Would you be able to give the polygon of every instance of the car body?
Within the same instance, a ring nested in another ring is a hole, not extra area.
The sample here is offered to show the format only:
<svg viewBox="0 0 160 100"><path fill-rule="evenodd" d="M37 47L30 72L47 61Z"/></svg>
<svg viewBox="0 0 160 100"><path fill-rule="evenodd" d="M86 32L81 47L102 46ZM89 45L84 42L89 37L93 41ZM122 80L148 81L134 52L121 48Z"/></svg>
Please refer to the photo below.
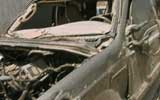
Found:
<svg viewBox="0 0 160 100"><path fill-rule="evenodd" d="M41 100L124 100L156 100L159 96L160 80L159 75L160 77L160 51L159 38L160 34L159 29L159 15L158 0L121 0L107 1L113 3L112 11L104 15L96 15L96 0L74 0L76 1L68 0L42 0L26 2L28 0L23 0L24 5L20 7L23 12L19 11L14 11L18 14L13 13L18 17L7 16L1 25L0 23L1 28L0 51L1 68L0 87L0 97L3 99L9 99L30 100L34 99ZM10 4L4 1L3 0L3 4ZM75 10L68 8L78 8ZM89 10L94 7L93 11ZM83 8L83 12L79 8ZM9 22L9 18L13 20ZM90 17L90 20L85 21ZM59 15L63 12L62 16ZM5 0L9 2L11 0ZM66 8L68 12L66 14ZM19 2L15 0L14 2Z"/></svg>

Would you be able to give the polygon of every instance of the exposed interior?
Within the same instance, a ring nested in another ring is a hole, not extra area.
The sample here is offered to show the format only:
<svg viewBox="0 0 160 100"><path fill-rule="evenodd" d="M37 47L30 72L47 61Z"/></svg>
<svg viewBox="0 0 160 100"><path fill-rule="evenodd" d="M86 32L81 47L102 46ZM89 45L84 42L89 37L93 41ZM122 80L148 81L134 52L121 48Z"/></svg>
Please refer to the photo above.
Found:
<svg viewBox="0 0 160 100"><path fill-rule="evenodd" d="M30 29L35 28L41 28L55 26L60 25L66 23L75 22L77 21L88 20L94 16L99 15L97 16L102 15L106 17L103 18L106 18L110 21L111 19L110 12L111 8L108 8L108 4L107 1L101 1L96 0L90 1L91 0L87 1L78 0L74 1L70 0L72 1L63 1L47 3L44 2L36 3L31 4L25 12L19 17L17 19L10 28L8 32L10 33L16 30ZM92 20L96 20L104 22L105 21L102 17L102 20L101 17L96 18Z"/></svg>

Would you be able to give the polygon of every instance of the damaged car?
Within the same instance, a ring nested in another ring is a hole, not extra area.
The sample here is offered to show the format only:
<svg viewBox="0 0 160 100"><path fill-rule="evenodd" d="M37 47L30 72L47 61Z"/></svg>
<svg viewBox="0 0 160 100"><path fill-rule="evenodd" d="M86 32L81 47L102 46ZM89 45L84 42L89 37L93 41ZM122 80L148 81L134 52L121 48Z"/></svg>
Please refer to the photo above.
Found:
<svg viewBox="0 0 160 100"><path fill-rule="evenodd" d="M9 0L5 1L0 1L1 7L0 13L1 39L1 51L0 55L2 64L1 68L1 75L0 98L4 99L19 100L37 99L38 98L54 85L56 84L67 75L71 72L79 67L81 63L87 61L87 59L95 55L100 52L109 45L112 40L111 36L105 35L111 30L111 19L107 18L101 21L96 21L98 18L88 19L89 17L96 16L96 7L96 2L89 1L55 0L40 0L36 1L30 0L24 0L20 1L16 0ZM93 7L95 11L90 13L85 13L91 10ZM91 7L82 7L85 5L83 4L91 6Z"/></svg>
<svg viewBox="0 0 160 100"><path fill-rule="evenodd" d="M0 0L0 31L1 35L0 40L0 99L5 100L154 100L158 99L160 92L160 65L159 61L160 57L160 44L159 46L160 38L160 25L159 16L160 8L159 9L160 0L78 0ZM106 6L101 13L96 11L105 5Z"/></svg>

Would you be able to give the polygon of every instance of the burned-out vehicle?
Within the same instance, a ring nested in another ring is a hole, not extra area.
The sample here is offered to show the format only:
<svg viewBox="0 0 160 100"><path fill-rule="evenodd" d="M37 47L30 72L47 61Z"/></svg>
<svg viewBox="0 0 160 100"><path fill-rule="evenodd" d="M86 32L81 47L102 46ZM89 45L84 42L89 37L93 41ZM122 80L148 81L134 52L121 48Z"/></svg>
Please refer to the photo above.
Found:
<svg viewBox="0 0 160 100"><path fill-rule="evenodd" d="M87 100L154 100L158 99L160 91L159 92L160 84L160 44L160 23L159 18L160 7L159 9L160 1L158 0L110 0L102 1L106 3L106 8L101 15L96 15L96 5L99 0L0 0L0 30L1 34L0 43L0 99L5 100Z"/></svg>

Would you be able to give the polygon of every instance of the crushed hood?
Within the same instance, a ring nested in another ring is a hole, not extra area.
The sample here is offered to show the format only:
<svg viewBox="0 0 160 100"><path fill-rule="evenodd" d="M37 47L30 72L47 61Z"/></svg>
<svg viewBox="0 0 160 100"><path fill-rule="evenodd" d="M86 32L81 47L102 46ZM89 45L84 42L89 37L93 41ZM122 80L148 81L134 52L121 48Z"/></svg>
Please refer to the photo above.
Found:
<svg viewBox="0 0 160 100"><path fill-rule="evenodd" d="M111 29L111 24L103 23L105 22L91 21L82 21L78 22L75 22L67 24L61 25L55 27L51 27L38 29L29 29L17 31L15 31L11 34L19 38L31 39L36 38L41 36L50 37L50 36L53 37L65 37L69 36L73 37L82 36L89 36L104 35L110 31Z"/></svg>

